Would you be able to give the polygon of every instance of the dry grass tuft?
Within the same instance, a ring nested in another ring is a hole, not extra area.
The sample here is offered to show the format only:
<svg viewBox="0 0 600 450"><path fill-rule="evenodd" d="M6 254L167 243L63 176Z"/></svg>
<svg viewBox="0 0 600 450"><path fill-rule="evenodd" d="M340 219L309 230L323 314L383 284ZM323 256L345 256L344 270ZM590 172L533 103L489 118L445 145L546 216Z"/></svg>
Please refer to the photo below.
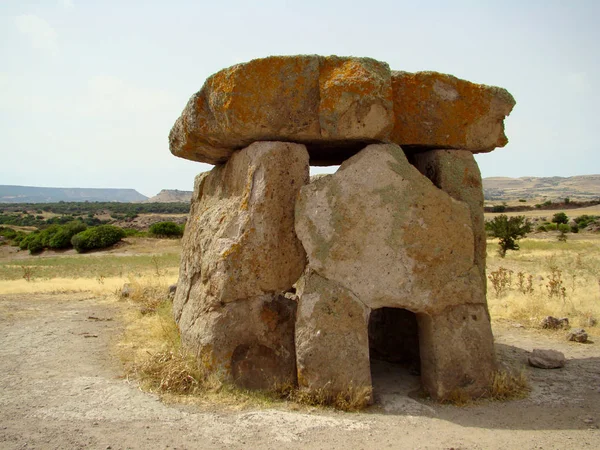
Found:
<svg viewBox="0 0 600 450"><path fill-rule="evenodd" d="M142 314L151 314L157 312L158 309L166 306L169 301L168 296L168 285L162 281L160 277L147 276L138 278L130 278L128 284L128 294L126 298L137 307ZM119 293L118 289L115 293Z"/></svg>
<svg viewBox="0 0 600 450"><path fill-rule="evenodd" d="M496 371L492 377L490 390L480 398L473 398L467 394L465 390L458 388L450 392L442 402L442 403L460 407L468 406L477 402L480 400L505 401L521 399L527 397L531 389L529 384L527 375L524 369L519 372Z"/></svg>
<svg viewBox="0 0 600 450"><path fill-rule="evenodd" d="M459 407L463 407L469 405L473 403L479 399L474 399L469 395L468 395L464 389L456 388L447 395L441 402L441 403L455 406Z"/></svg>
<svg viewBox="0 0 600 450"><path fill-rule="evenodd" d="M525 370L521 370L519 373L511 373L504 371L499 371L494 374L492 381L492 385L490 395L490 399L504 401L525 398L529 394L530 390L529 382Z"/></svg>
<svg viewBox="0 0 600 450"><path fill-rule="evenodd" d="M193 356L180 348L176 350L167 350L153 354L149 353L147 358L132 367L132 374L141 381L144 387L150 391L164 393L179 395L192 395L200 393L208 388L207 384L208 376Z"/></svg>
<svg viewBox="0 0 600 450"><path fill-rule="evenodd" d="M345 390L341 392L333 393L324 388L311 392L303 390L291 385L279 386L274 389L279 398L294 402L303 405L325 407L332 407L344 411L353 412L362 410L371 404L372 396L372 387L355 387L351 385Z"/></svg>

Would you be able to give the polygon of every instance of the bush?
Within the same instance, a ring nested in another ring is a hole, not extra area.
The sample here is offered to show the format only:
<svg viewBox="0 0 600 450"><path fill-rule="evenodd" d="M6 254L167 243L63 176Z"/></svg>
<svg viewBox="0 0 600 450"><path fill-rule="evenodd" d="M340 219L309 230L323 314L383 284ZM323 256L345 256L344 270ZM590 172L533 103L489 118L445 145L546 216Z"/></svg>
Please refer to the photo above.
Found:
<svg viewBox="0 0 600 450"><path fill-rule="evenodd" d="M26 235L21 239L20 240L18 245L21 250L27 250L29 246L29 243L33 241L34 239L38 239L39 237L39 232L33 232Z"/></svg>
<svg viewBox="0 0 600 450"><path fill-rule="evenodd" d="M537 231L540 232L546 232L547 230L545 226L543 225L541 225L537 227Z"/></svg>
<svg viewBox="0 0 600 450"><path fill-rule="evenodd" d="M21 239L19 241L18 245L21 250L29 250L31 254L35 254L41 252L44 248L41 233L37 232L33 232L26 235Z"/></svg>
<svg viewBox="0 0 600 450"><path fill-rule="evenodd" d="M124 229L109 225L100 225L102 226L93 227L74 235L71 240L71 243L78 253L83 253L90 250L109 247L120 241L125 235Z"/></svg>
<svg viewBox="0 0 600 450"><path fill-rule="evenodd" d="M568 222L568 217L564 212L560 212L553 215L552 222L558 224L567 224Z"/></svg>
<svg viewBox="0 0 600 450"><path fill-rule="evenodd" d="M12 228L4 227L0 226L0 236L3 236L8 239L13 239L17 236L17 232L13 229Z"/></svg>
<svg viewBox="0 0 600 450"><path fill-rule="evenodd" d="M492 207L492 212L494 213L503 212L506 210L506 206L504 205L496 205Z"/></svg>
<svg viewBox="0 0 600 450"><path fill-rule="evenodd" d="M579 229L583 229L587 227L590 223L592 223L598 219L599 218L598 216L590 215L583 215L575 218L574 220L577 225Z"/></svg>
<svg viewBox="0 0 600 450"><path fill-rule="evenodd" d="M166 221L168 222L160 222L152 224L149 229L150 234L154 236L161 237L181 237L183 234L183 228L176 223Z"/></svg>
<svg viewBox="0 0 600 450"><path fill-rule="evenodd" d="M12 238L13 245L20 246L20 243L27 235L28 234L22 231L17 231L16 237Z"/></svg>
<svg viewBox="0 0 600 450"><path fill-rule="evenodd" d="M44 245L43 243L40 235L36 235L29 241L28 245L28 249L31 255L32 254L36 254L42 252L44 249Z"/></svg>
<svg viewBox="0 0 600 450"><path fill-rule="evenodd" d="M54 249L64 249L72 247L71 241L72 237L77 234L87 229L87 227L83 222L79 221L72 221L63 226L60 226L57 232L49 239L48 243L48 247Z"/></svg>
<svg viewBox="0 0 600 450"><path fill-rule="evenodd" d="M519 246L517 240L524 236L531 231L531 226L524 216L517 216L509 218L505 215L501 215L496 217L492 220L486 223L486 228L491 236L499 238L499 256L504 257L507 250L519 250Z"/></svg>

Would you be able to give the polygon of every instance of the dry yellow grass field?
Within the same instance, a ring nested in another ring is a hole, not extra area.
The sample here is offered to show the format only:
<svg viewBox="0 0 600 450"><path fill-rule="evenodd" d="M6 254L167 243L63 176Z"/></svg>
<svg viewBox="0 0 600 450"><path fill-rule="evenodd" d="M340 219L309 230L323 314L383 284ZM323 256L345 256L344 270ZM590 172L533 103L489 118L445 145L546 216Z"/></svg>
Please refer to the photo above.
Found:
<svg viewBox="0 0 600 450"><path fill-rule="evenodd" d="M600 236L588 234L570 235L567 242L560 242L556 239L550 239L545 232L543 239L529 238L520 241L520 251L508 251L505 258L500 258L497 253L497 241L488 239L487 265L488 285L488 302L492 320L501 320L506 319L518 321L524 325L536 327L545 316L568 317L571 325L588 328L597 326L596 320L600 320Z"/></svg>
<svg viewBox="0 0 600 450"><path fill-rule="evenodd" d="M493 320L517 320L528 326L536 326L545 315L568 317L573 326L593 327L594 319L600 320L600 236L582 233L569 235L567 242L559 242L552 233L541 233L520 241L521 251L508 251L505 259L497 255L497 241L489 239L487 252L488 302ZM39 256L30 256L25 252L0 254L0 293L7 294L59 293L88 291L100 294L112 294L119 291L125 282L167 286L177 281L181 241L138 238L127 238L124 243L108 251L84 255L68 252L59 253L47 252Z"/></svg>
<svg viewBox="0 0 600 450"><path fill-rule="evenodd" d="M538 327L544 316L568 317L571 325L589 328L598 326L595 321L600 320L600 236L589 234L569 234L568 242L559 242L550 232L520 240L521 251L508 251L505 259L497 255L497 241L488 239L487 264L489 309L493 321L517 321L528 327ZM147 294L145 298L133 299L139 303L163 299L168 285L177 281L181 241L140 238L128 238L124 243L108 251L84 255L68 252L59 253L47 252L39 256L29 256L26 252L6 253L0 258L0 292L4 294L91 292L101 295L117 295L124 283L131 283ZM156 317L143 317L137 313L126 316L131 329L138 329L138 339L159 347L161 341L173 340L175 324L167 324L165 318L170 314L161 314ZM157 353L157 349L142 348L140 354ZM155 333L154 337L143 335L143 330ZM171 330L164 335L165 328ZM170 349L178 349L177 344Z"/></svg>

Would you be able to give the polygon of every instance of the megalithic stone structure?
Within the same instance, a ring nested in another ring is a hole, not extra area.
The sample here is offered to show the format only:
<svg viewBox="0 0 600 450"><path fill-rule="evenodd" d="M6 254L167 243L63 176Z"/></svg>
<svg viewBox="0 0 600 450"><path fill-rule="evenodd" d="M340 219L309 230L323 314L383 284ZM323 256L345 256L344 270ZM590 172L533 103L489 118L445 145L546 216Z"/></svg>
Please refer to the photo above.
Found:
<svg viewBox="0 0 600 450"><path fill-rule="evenodd" d="M197 177L190 215L185 231L179 280L173 308L184 344L195 352L208 370L248 388L268 389L278 384L297 384L301 389L334 395L350 388L371 388L370 358L418 362L423 388L435 399L446 399L457 391L476 397L487 393L496 365L486 297L485 242L481 177L472 153L488 152L507 143L502 122L516 104L507 90L476 84L437 72L392 72L385 63L367 58L304 56L273 56L233 66L212 75L188 103L169 135L171 152L178 157L215 164L214 169ZM341 165L337 172L309 183L309 165Z"/></svg>

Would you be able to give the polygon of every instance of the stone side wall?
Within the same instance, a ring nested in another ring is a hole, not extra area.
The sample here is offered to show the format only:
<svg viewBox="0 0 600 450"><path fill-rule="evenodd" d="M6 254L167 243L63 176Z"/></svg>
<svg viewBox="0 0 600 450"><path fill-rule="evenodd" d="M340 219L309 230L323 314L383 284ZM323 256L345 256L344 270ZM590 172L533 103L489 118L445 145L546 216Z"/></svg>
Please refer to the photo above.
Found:
<svg viewBox="0 0 600 450"><path fill-rule="evenodd" d="M487 316L483 276L475 258L475 233L469 204L456 200L433 184L409 163L400 147L392 144L371 145L344 163L336 173L303 187L296 205L296 231L307 253L308 259L306 274L311 281L317 275L336 285L337 289L352 294L368 313L377 308L403 308L417 314L419 325L419 339L424 342L420 349L424 388L435 398L443 398L457 388L475 396L483 394L495 368L490 324ZM296 336L299 384L310 391L322 385L323 371L317 367L344 367L344 378L329 382L329 389L342 391L350 380L354 386L370 386L369 345L368 340L352 338L350 346L356 351L350 364L346 361L348 344L345 339L331 336L346 336L347 325L334 309L309 307L317 294L313 288L310 295L300 291ZM427 325L434 322L441 327L448 321L462 329L475 330L483 344L466 346L456 345L456 340L468 337L462 331L453 336L452 329L441 330ZM304 338L312 342L314 333L304 329L321 330L328 345L305 344ZM444 361L472 361L476 364L459 364L452 373L460 372L460 376L450 375ZM454 310L468 304L476 313L462 316ZM330 296L328 304L336 301L334 296ZM328 317L327 326L323 325L324 317Z"/></svg>
<svg viewBox="0 0 600 450"><path fill-rule="evenodd" d="M265 142L253 144L234 154L227 163L197 177L190 215L183 240L183 249L178 285L174 302L174 313L184 343L195 351L208 367L229 379L242 378L238 382L243 385L266 385L275 381L287 382L296 378L293 336L296 303L282 296L301 275L305 265L305 253L294 231L294 203L299 190L309 179L308 153L302 144Z"/></svg>

